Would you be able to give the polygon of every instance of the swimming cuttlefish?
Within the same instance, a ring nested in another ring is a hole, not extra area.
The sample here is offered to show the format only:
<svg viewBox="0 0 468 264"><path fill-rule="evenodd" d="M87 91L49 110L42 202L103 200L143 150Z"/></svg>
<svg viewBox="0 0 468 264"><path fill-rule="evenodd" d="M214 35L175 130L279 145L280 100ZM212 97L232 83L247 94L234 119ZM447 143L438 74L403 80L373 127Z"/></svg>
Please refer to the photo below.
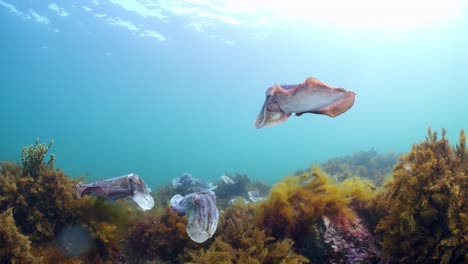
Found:
<svg viewBox="0 0 468 264"><path fill-rule="evenodd" d="M304 83L296 85L274 85L267 89L265 101L261 110L255 121L255 128L261 128L264 126L273 126L281 123L287 120L293 112L297 116L307 113L320 114L327 115L331 117L335 117L345 112L353 106L356 94L351 91L347 91L344 89L326 84L313 77L308 77Z"/></svg>

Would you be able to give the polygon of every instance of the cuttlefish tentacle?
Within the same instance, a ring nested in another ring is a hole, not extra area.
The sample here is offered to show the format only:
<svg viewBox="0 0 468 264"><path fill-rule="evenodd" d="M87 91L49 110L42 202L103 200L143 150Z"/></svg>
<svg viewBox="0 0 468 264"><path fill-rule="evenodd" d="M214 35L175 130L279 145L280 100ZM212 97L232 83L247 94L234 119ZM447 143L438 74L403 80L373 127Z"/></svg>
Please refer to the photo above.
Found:
<svg viewBox="0 0 468 264"><path fill-rule="evenodd" d="M292 113L299 116L305 113L321 114L326 115L331 117L335 117L345 112L353 106L356 94L339 87L329 85L320 81L312 77L308 77L303 83L295 85L274 85L267 90L265 101L259 114L255 122L255 127L260 128L264 126L274 126L287 120Z"/></svg>

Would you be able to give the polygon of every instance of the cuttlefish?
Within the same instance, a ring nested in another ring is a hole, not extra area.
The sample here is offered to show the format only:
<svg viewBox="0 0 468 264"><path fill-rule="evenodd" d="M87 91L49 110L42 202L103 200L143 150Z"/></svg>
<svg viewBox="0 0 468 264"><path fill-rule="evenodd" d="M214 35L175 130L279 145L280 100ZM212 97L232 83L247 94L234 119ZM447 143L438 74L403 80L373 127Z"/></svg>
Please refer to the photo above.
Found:
<svg viewBox="0 0 468 264"><path fill-rule="evenodd" d="M297 116L307 113L320 114L327 115L331 117L335 117L345 112L353 106L356 94L351 91L347 91L343 88L332 86L322 82L315 78L309 76L304 83L293 85L274 85L266 90L266 98L260 112L255 121L255 128L261 128L264 126L273 126L281 123L287 120L293 112Z"/></svg>
<svg viewBox="0 0 468 264"><path fill-rule="evenodd" d="M135 202L143 211L150 210L154 205L154 198L149 194L151 190L146 185L143 180L139 175L130 172L130 174L109 179L93 182L87 184L80 182L76 185L77 194L80 198L86 195L89 195L99 197L110 200L115 200L125 198L129 198Z"/></svg>

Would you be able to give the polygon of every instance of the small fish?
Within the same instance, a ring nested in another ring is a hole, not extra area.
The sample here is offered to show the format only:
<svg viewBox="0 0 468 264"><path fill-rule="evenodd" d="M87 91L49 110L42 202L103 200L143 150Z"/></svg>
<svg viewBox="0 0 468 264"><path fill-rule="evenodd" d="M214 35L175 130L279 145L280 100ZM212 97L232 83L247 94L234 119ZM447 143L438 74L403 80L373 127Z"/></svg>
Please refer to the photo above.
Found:
<svg viewBox="0 0 468 264"><path fill-rule="evenodd" d="M129 198L139 205L142 210L150 210L154 205L154 200L150 194L149 195L150 189L146 185L141 177L138 175L131 173L131 174L95 182L87 184L80 182L76 185L77 194L80 198L85 195L90 195L104 198L110 200L114 200L124 198Z"/></svg>
<svg viewBox="0 0 468 264"><path fill-rule="evenodd" d="M179 194L173 196L170 201L170 208L179 214L179 216L187 215L188 219L186 230L190 238L197 243L202 243L212 237L217 228L219 216L219 212L216 206L216 198L214 193L210 191L205 192L197 192L186 195L185 197Z"/></svg>
<svg viewBox="0 0 468 264"><path fill-rule="evenodd" d="M255 121L255 128L261 128L264 126L273 126L281 123L287 120L293 112L297 117L305 113L321 114L335 117L345 112L353 106L356 94L351 91L347 91L342 88L332 86L324 83L313 77L308 77L304 83L296 85L274 85L266 90L266 98L260 112Z"/></svg>

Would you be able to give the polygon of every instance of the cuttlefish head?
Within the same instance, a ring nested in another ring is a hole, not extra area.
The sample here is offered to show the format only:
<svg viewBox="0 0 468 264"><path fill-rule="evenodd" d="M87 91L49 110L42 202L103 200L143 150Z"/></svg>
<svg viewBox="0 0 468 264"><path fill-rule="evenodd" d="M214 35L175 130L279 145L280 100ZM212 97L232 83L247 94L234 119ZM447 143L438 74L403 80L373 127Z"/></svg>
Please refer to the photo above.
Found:
<svg viewBox="0 0 468 264"><path fill-rule="evenodd" d="M273 126L283 122L287 120L290 115L282 111L278 103L276 94L272 90L271 86L266 92L266 98L264 103L255 121L255 128L261 128L264 126Z"/></svg>

